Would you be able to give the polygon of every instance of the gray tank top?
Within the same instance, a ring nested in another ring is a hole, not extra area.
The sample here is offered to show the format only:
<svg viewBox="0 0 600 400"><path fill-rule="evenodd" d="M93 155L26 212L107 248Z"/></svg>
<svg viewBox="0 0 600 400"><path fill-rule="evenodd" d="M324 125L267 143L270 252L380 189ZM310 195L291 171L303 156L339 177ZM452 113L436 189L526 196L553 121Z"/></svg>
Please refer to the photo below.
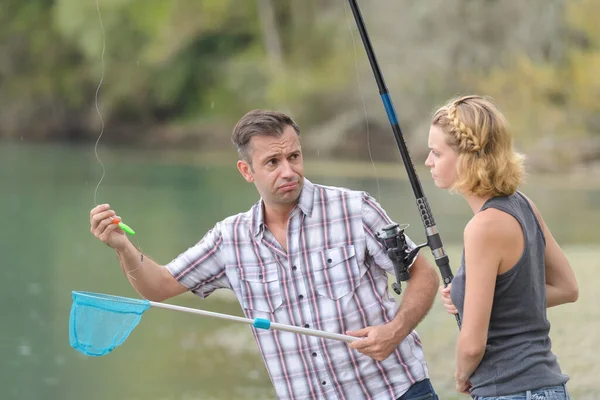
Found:
<svg viewBox="0 0 600 400"><path fill-rule="evenodd" d="M545 239L540 225L530 204L522 194L518 192L512 195L493 198L488 200L481 209L495 208L511 215L519 222L523 231L525 242L524 250L518 262L508 271L497 276L489 327L486 348L482 361L471 377L472 389L471 394L477 396L499 396L512 394L544 387L565 384L570 377L562 374L555 355L551 352L551 341L549 337L550 324L547 318L546 307L545 274ZM465 266L464 249L462 262L452 283L451 298L462 319L465 291L465 268L476 268L476 266Z"/></svg>

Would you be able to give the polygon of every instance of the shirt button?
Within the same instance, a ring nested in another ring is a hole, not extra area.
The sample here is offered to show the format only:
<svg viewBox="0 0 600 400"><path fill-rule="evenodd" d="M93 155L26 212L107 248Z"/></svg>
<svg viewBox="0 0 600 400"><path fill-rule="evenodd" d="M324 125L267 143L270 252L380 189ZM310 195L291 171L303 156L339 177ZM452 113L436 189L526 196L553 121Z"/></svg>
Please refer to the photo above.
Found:
<svg viewBox="0 0 600 400"><path fill-rule="evenodd" d="M315 353L314 351L312 354L313 357L316 357L317 355L316 351Z"/></svg>
<svg viewBox="0 0 600 400"><path fill-rule="evenodd" d="M263 275L261 274L259 274L258 278L261 279L263 278Z"/></svg>
<svg viewBox="0 0 600 400"><path fill-rule="evenodd" d="M294 271L298 269L297 268L294 264L292 267L293 272Z"/></svg>
<svg viewBox="0 0 600 400"><path fill-rule="evenodd" d="M328 263L332 263L332 259L330 257L327 261Z"/></svg>
<svg viewBox="0 0 600 400"><path fill-rule="evenodd" d="M309 328L311 326L309 324L305 324L304 326L305 328Z"/></svg>
<svg viewBox="0 0 600 400"><path fill-rule="evenodd" d="M302 294L298 296L301 301L304 297Z"/></svg>
<svg viewBox="0 0 600 400"><path fill-rule="evenodd" d="M327 382L325 381L320 382L323 384L321 385L326 385Z"/></svg>

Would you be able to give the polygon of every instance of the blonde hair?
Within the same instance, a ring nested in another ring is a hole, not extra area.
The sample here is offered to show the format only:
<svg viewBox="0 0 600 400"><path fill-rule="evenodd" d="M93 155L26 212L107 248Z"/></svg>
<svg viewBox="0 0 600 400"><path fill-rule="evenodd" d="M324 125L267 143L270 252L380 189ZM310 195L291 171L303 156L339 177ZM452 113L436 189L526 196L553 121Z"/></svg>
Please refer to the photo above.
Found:
<svg viewBox="0 0 600 400"><path fill-rule="evenodd" d="M524 171L523 164L524 156L513 149L513 141L506 119L498 109L486 98L474 95L455 98L436 111L432 119L432 125L440 126L446 135L448 145L458 153L457 172L457 179L452 189L464 194L495 197L514 194L523 179Z"/></svg>

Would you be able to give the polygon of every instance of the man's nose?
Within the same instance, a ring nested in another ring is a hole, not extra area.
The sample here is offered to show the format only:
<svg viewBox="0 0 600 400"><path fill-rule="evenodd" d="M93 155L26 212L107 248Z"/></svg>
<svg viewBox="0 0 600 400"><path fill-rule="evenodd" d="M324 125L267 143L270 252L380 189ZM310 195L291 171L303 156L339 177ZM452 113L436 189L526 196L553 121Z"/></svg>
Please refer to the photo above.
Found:
<svg viewBox="0 0 600 400"><path fill-rule="evenodd" d="M295 173L293 170L291 165L288 160L284 160L281 164L281 175L282 177L287 178L291 177L295 175Z"/></svg>

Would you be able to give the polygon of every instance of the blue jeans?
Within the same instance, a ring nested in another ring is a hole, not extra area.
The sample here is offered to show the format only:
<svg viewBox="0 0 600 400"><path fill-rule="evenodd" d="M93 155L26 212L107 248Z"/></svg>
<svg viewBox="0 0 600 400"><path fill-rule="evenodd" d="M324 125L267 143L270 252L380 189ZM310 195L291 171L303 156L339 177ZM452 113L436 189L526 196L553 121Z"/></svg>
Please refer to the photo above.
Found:
<svg viewBox="0 0 600 400"><path fill-rule="evenodd" d="M409 390L396 400L439 400L439 399L434 390L429 379L427 379L417 382L410 387Z"/></svg>
<svg viewBox="0 0 600 400"><path fill-rule="evenodd" d="M528 390L528 391L510 395L495 397L484 397L474 396L473 398L477 400L571 400L565 385L546 387L534 390Z"/></svg>

